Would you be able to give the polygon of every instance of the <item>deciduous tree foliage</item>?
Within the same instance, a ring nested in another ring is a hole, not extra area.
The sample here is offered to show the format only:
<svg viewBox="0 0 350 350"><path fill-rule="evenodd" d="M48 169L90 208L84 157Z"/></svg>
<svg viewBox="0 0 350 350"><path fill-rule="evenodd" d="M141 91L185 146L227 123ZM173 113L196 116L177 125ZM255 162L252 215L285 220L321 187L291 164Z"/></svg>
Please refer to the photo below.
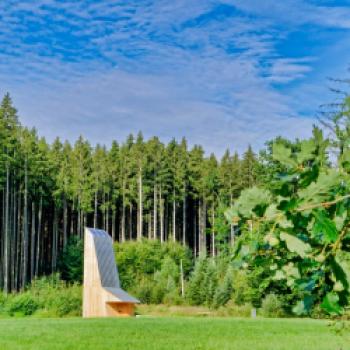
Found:
<svg viewBox="0 0 350 350"><path fill-rule="evenodd" d="M236 249L236 261L253 274L260 270L261 293L258 302L268 293L273 292L290 296L294 312L299 315L309 314L314 306L318 304L329 314L339 315L349 300L349 282L340 258L343 252L350 252L350 220L349 216L350 204L350 177L347 168L347 157L350 149L342 150L337 167L331 167L327 157L328 140L324 139L321 131L315 127L313 137L307 140L299 141L294 144L288 144L279 139L271 146L274 168L278 170L267 189L256 187L244 190L232 208L226 212L230 221L241 226L243 231Z"/></svg>

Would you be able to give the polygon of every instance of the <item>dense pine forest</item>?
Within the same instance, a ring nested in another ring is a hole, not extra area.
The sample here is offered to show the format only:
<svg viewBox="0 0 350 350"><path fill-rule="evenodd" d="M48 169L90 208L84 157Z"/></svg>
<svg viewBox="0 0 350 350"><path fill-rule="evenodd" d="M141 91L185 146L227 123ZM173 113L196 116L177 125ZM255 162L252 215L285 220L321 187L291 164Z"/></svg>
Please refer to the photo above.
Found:
<svg viewBox="0 0 350 350"><path fill-rule="evenodd" d="M1 273L0 314L23 315L45 312L55 316L81 315L82 239L85 226L102 228L110 233L113 240L122 286L146 304L190 305L247 315L252 307L265 316L303 316L322 317L345 315L350 299L350 146L350 99L347 95L339 104L330 106L335 110L323 114L322 128L314 126L310 139L292 141L279 137L266 143L266 147L256 156L250 146L243 155L226 153L219 161L213 154L208 156L200 146L188 147L185 138L179 143L175 140L165 144L155 137L145 141L140 132L135 138L131 135L121 144L115 141L110 146L92 145L81 137L73 144L57 139L51 144L21 124L10 97L6 95L2 100L0 112L1 171L0 175L1 245Z"/></svg>
<svg viewBox="0 0 350 350"><path fill-rule="evenodd" d="M0 286L5 292L19 290L37 276L56 272L58 257L72 236L82 237L84 226L98 227L107 230L115 241L139 240L143 238L178 241L191 248L195 256L203 252L215 256L220 251L220 243L233 243L235 234L234 226L228 226L223 217L224 210L233 204L243 188L251 187L264 176L262 163L249 147L241 158L237 153L231 154L228 150L220 160L213 154L206 156L204 149L199 145L189 148L185 139L180 142L173 140L164 145L156 136L146 141L140 132L137 136L130 135L122 144L115 141L110 145L92 145L81 136L74 144L57 138L52 144L39 137L35 129L29 129L21 125L18 115L10 97L7 93L2 100L0 111L0 221Z"/></svg>

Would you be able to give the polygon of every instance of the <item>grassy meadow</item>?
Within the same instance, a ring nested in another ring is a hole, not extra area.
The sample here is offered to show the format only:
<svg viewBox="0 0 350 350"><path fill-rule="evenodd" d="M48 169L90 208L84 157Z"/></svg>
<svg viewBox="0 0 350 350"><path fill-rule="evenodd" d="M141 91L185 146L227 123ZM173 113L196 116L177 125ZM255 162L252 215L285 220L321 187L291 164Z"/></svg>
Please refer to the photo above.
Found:
<svg viewBox="0 0 350 350"><path fill-rule="evenodd" d="M62 350L74 349L95 350L107 349L114 350L158 350L162 349L173 350L217 350L233 349L242 350L343 350L350 349L350 335L348 331L340 335L335 333L328 325L328 321L320 321L305 319L259 319L205 318L175 317L171 318L153 317L141 317L125 319L83 319L79 318L57 319L14 318L10 319L0 319L0 350L49 350L53 349Z"/></svg>

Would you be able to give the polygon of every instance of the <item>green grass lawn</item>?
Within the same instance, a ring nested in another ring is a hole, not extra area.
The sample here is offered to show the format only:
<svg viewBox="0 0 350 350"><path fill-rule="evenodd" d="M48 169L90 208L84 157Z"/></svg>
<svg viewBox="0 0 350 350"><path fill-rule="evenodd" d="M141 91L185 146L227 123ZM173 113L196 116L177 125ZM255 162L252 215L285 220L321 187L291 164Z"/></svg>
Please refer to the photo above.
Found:
<svg viewBox="0 0 350 350"><path fill-rule="evenodd" d="M175 349L184 350L191 349L204 350L209 349L222 350L226 349L249 350L343 350L350 349L350 332L337 336L327 325L326 321L302 320L264 319L251 320L247 319L217 318L188 318L184 317L164 318L141 318L124 319L94 319L86 320L77 318L71 319L36 319L32 318L14 319L0 319L0 350L24 349L29 350L67 349L72 350L97 350L101 349L140 350Z"/></svg>

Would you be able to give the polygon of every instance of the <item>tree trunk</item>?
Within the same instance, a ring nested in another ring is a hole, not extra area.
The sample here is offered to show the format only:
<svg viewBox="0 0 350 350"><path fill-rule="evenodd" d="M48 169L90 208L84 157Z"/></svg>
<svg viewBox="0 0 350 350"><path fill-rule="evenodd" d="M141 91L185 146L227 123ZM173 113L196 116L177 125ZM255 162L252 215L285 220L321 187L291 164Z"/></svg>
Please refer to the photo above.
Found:
<svg viewBox="0 0 350 350"><path fill-rule="evenodd" d="M202 249L202 241L201 237L202 225L202 212L201 201L199 201L198 206L198 252L200 256Z"/></svg>
<svg viewBox="0 0 350 350"><path fill-rule="evenodd" d="M97 228L97 219L98 203L98 196L97 191L98 193L97 189L95 192L94 205L94 220L93 224L94 228Z"/></svg>
<svg viewBox="0 0 350 350"><path fill-rule="evenodd" d="M172 219L173 223L172 221L173 227L173 241L176 242L176 201L177 200L173 199L173 217ZM175 196L175 193L174 194Z"/></svg>
<svg viewBox="0 0 350 350"><path fill-rule="evenodd" d="M38 216L37 235L37 243L36 250L37 248L36 255L35 272L35 276L38 276L39 274L39 260L41 252L40 246L41 244L41 236L42 216L42 207L43 203L42 196L40 198ZM67 217L64 221L66 224L64 224L64 228L67 223ZM65 233L65 229L64 230Z"/></svg>
<svg viewBox="0 0 350 350"><path fill-rule="evenodd" d="M81 205L80 196L78 199L78 205L77 212L78 216L77 220L78 218L77 225L77 234L80 238L81 234Z"/></svg>
<svg viewBox="0 0 350 350"><path fill-rule="evenodd" d="M3 289L4 287L4 276L5 272L4 255L4 248L5 247L1 246L0 251L0 288ZM5 230L5 203L6 199L5 198L6 193L5 188L2 188L2 214L1 227L0 236L2 235L4 240Z"/></svg>
<svg viewBox="0 0 350 350"><path fill-rule="evenodd" d="M184 280L183 263L181 258L180 261L180 271L181 287L181 295L184 299L185 296L184 281Z"/></svg>
<svg viewBox="0 0 350 350"><path fill-rule="evenodd" d="M106 213L106 226L105 231L109 232L109 193L107 193L107 202L105 203Z"/></svg>
<svg viewBox="0 0 350 350"><path fill-rule="evenodd" d="M215 257L216 255L215 238L215 208L213 203L212 208L212 256Z"/></svg>
<svg viewBox="0 0 350 350"><path fill-rule="evenodd" d="M160 238L162 244L164 241L164 201L162 197L162 189L160 186L159 192L160 216Z"/></svg>
<svg viewBox="0 0 350 350"><path fill-rule="evenodd" d="M158 204L157 201L157 187L155 183L154 188L154 195L153 212L153 237L156 241L157 237L157 231L158 225L157 220L158 216L157 209Z"/></svg>
<svg viewBox="0 0 350 350"><path fill-rule="evenodd" d="M9 210L10 184L9 185L10 175L9 166L10 165L6 164L6 184L5 207L5 219L4 242L4 291L6 294L10 292L10 280L9 276L10 268L10 229L9 214Z"/></svg>
<svg viewBox="0 0 350 350"><path fill-rule="evenodd" d="M31 246L30 244L31 249L31 253L30 262L31 260L30 269L30 280L33 280L35 271L35 267L34 263L35 259L35 241L36 243L35 236L35 231L36 229L35 224L36 226L35 219L35 203L36 202L32 201L32 207L31 212L32 210L31 223Z"/></svg>
<svg viewBox="0 0 350 350"><path fill-rule="evenodd" d="M103 197L103 228L106 232L106 195L104 192Z"/></svg>
<svg viewBox="0 0 350 350"><path fill-rule="evenodd" d="M21 192L19 191L18 195L17 216L17 230L18 244L16 249L17 261L16 265L17 269L16 284L16 290L19 290L21 286L21 269L22 263L21 259L22 255L22 248L23 242L21 238L21 224L22 214L21 209L22 211L21 204L22 206L21 197Z"/></svg>
<svg viewBox="0 0 350 350"><path fill-rule="evenodd" d="M234 238L235 234L234 230L234 226L231 222L230 227L230 243L233 247L234 243ZM233 203L233 197L231 192L230 197L230 206L232 209Z"/></svg>
<svg viewBox="0 0 350 350"><path fill-rule="evenodd" d="M28 260L28 226L28 162L26 157L25 162L25 179L24 200L24 205L23 226L23 249L22 280L22 288L23 286L24 288L28 281L28 264L27 266Z"/></svg>
<svg viewBox="0 0 350 350"><path fill-rule="evenodd" d="M82 234L81 232L82 237L80 238L83 238L84 229L87 225L87 214L88 213L84 212L81 214L83 215L82 222L83 222L82 229Z"/></svg>
<svg viewBox="0 0 350 350"><path fill-rule="evenodd" d="M203 201L203 207L202 216L203 214L202 221L202 245L203 251L205 255L207 254L207 250L206 233L206 227L207 211L206 202L204 198Z"/></svg>
<svg viewBox="0 0 350 350"><path fill-rule="evenodd" d="M73 199L72 207L70 213L71 214L70 217L70 236L73 236L74 232L74 218L75 204L75 200Z"/></svg>
<svg viewBox="0 0 350 350"><path fill-rule="evenodd" d="M206 255L206 238L205 234L206 224L206 203L204 199L199 201L199 214L198 212L199 219L199 253L202 254Z"/></svg>
<svg viewBox="0 0 350 350"><path fill-rule="evenodd" d="M194 223L193 227L194 233L194 240L193 238L194 244L194 255L196 258L198 254L197 245L197 212L195 204L194 207ZM198 210L199 212L199 207Z"/></svg>
<svg viewBox="0 0 350 350"><path fill-rule="evenodd" d="M63 200L63 247L65 247L67 243L67 224L68 224L68 208L67 208L67 200L65 196ZM39 214L41 216L41 211L42 211L42 197L40 198L40 206L41 208L39 209ZM38 223L38 237L39 237L39 223ZM40 218L40 221L41 221L41 218ZM40 222L40 225L41 225L41 222Z"/></svg>
<svg viewBox="0 0 350 350"><path fill-rule="evenodd" d="M57 216L58 216L57 210L55 204L54 207L54 211L53 226L53 230L52 249L52 272L56 271L57 262L57 258L58 238L58 220ZM79 217L79 221L80 223L80 219Z"/></svg>
<svg viewBox="0 0 350 350"><path fill-rule="evenodd" d="M133 232L132 234L133 226L133 208L132 203L130 203L130 204L129 208L130 206L129 224L129 239L133 239Z"/></svg>
<svg viewBox="0 0 350 350"><path fill-rule="evenodd" d="M138 212L138 216L137 223L138 221L137 234L137 239L139 242L142 238L143 234L143 190L142 185L143 187L142 178L142 168L140 168L139 171L138 186L139 184L139 191L138 198L139 196Z"/></svg>
<svg viewBox="0 0 350 350"><path fill-rule="evenodd" d="M123 179L122 192L123 190L122 197L122 214L121 231L121 241L124 242L125 242L126 236L125 234L126 230L126 226L125 228L126 222L126 213L125 196L125 182Z"/></svg>
<svg viewBox="0 0 350 350"><path fill-rule="evenodd" d="M187 211L186 204L187 206L186 200L186 196L184 193L183 200L183 212L182 214L183 218L182 225L183 223L182 232L182 242L185 247L187 241L186 232L186 209Z"/></svg>
<svg viewBox="0 0 350 350"><path fill-rule="evenodd" d="M115 226L116 222L116 210L113 206L112 213L112 239L114 243L116 239L116 224Z"/></svg>
<svg viewBox="0 0 350 350"><path fill-rule="evenodd" d="M11 248L11 289L12 291L16 290L16 286L17 264L17 256L16 251L18 243L17 226L17 202L15 184L13 181L12 204L12 208L13 206L12 215L12 230L13 236Z"/></svg>
<svg viewBox="0 0 350 350"><path fill-rule="evenodd" d="M148 214L148 239L150 240L152 237L152 214L150 211Z"/></svg>

